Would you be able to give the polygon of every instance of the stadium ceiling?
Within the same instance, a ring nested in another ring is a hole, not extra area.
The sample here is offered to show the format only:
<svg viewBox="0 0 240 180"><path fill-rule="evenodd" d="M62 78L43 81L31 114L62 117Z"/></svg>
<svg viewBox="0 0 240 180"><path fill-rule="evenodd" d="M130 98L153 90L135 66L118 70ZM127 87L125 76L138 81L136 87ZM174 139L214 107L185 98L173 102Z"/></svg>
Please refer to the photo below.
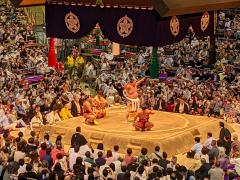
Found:
<svg viewBox="0 0 240 180"><path fill-rule="evenodd" d="M70 5L91 6L95 6L97 1L103 2L103 6L110 7L128 8L143 9L154 9L163 17L178 15L190 14L195 13L207 11L217 10L229 8L240 8L240 0L11 0L14 5L18 7L31 6L44 5L47 3L59 4Z"/></svg>

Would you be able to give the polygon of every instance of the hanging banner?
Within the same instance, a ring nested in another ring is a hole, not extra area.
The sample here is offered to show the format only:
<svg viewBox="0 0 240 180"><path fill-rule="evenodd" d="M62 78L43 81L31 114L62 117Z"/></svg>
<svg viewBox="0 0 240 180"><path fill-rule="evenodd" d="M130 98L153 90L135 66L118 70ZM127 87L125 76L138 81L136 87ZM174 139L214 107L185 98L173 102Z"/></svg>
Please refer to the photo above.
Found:
<svg viewBox="0 0 240 180"><path fill-rule="evenodd" d="M196 36L201 37L209 36L213 35L214 23L213 21L214 17L213 12L207 12L181 16L176 16L165 18L161 18L158 13L154 10L131 9L123 8L105 8L86 6L58 5L56 4L46 4L46 32L48 37L51 37L67 39L73 39L82 38L92 31L98 22L104 35L112 41L121 44L144 46L161 46L178 42L185 38L188 33L189 26L192 26L196 34Z"/></svg>
<svg viewBox="0 0 240 180"><path fill-rule="evenodd" d="M96 13L88 13L94 11L93 7L83 7L85 8L78 6L56 5L46 5L45 9L46 11L46 16L45 14L46 20L46 32L48 37L53 37L65 39L75 39L80 38L85 36L94 29L95 26L98 21L98 17L95 15L98 13L97 8L95 12Z"/></svg>
<svg viewBox="0 0 240 180"><path fill-rule="evenodd" d="M158 21L157 36L156 38L157 42L161 42L159 44L163 46L166 45L175 43L180 41L185 38L188 34L189 27L192 26L193 29L195 33L195 36L200 38L204 37L211 36L214 34L214 13L212 12L204 12L206 13L201 13L188 15L176 16L166 18L162 18L162 19Z"/></svg>
<svg viewBox="0 0 240 180"><path fill-rule="evenodd" d="M122 44L153 46L151 45L156 44L155 39L156 41L157 20L158 16L157 12L153 11L145 10L127 9L123 8L119 9L111 8L103 8L101 12L101 16L99 17L99 21L101 29L104 35L112 41Z"/></svg>

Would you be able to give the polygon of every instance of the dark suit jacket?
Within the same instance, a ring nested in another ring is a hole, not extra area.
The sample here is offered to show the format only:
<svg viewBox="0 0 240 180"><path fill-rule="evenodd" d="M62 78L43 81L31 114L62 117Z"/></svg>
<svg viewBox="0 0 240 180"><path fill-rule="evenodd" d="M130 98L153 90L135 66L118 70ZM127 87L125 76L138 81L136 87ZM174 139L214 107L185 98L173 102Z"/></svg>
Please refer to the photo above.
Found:
<svg viewBox="0 0 240 180"><path fill-rule="evenodd" d="M71 106L71 114L75 117L79 116L78 115L78 112L76 104L74 101L72 101ZM80 112L81 110L81 106L79 102L80 108Z"/></svg>
<svg viewBox="0 0 240 180"><path fill-rule="evenodd" d="M225 128L221 128L219 138L220 139L224 140L226 137L230 137L228 138L231 139L231 133L230 132L227 128L223 127Z"/></svg>
<svg viewBox="0 0 240 180"><path fill-rule="evenodd" d="M196 170L195 174L199 180L203 180L204 178L208 178L208 172L211 168L211 165L208 163L206 163L202 165L201 166L198 170Z"/></svg>
<svg viewBox="0 0 240 180"><path fill-rule="evenodd" d="M166 175L167 164L171 163L170 162L170 161L166 159L163 159L159 160L159 165L164 168L163 174L164 173Z"/></svg>
<svg viewBox="0 0 240 180"><path fill-rule="evenodd" d="M162 110L162 111L166 111L166 101L165 100L161 100L161 102L160 101L159 99L156 103L155 108L157 111L159 109L160 103L161 103Z"/></svg>
<svg viewBox="0 0 240 180"><path fill-rule="evenodd" d="M189 111L188 108L187 104L185 102L184 107L184 113L188 114ZM178 103L175 108L175 112L179 113L179 110L180 104Z"/></svg>
<svg viewBox="0 0 240 180"><path fill-rule="evenodd" d="M219 136L219 141L218 139L219 143L218 141L219 145L220 146L225 146L227 137L229 139L231 139L231 133L230 132L227 128L223 127L225 128L221 128Z"/></svg>
<svg viewBox="0 0 240 180"><path fill-rule="evenodd" d="M83 135L79 133L76 133L72 135L71 141L71 145L72 147L76 146L80 146L79 147L83 145L87 144L87 140L86 139Z"/></svg>

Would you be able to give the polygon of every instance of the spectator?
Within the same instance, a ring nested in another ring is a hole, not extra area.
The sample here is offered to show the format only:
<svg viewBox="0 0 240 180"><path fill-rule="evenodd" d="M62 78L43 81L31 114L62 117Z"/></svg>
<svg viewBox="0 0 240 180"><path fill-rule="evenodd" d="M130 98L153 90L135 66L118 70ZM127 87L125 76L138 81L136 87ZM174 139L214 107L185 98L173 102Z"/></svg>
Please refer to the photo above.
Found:
<svg viewBox="0 0 240 180"><path fill-rule="evenodd" d="M123 159L121 157L121 156L118 151L119 151L119 146L118 145L114 145L114 150L112 152L113 158L114 156L115 161Z"/></svg>
<svg viewBox="0 0 240 180"><path fill-rule="evenodd" d="M76 146L80 146L79 147L86 144L87 142L86 138L81 134L81 127L77 127L76 129L76 133L74 134L73 135L71 139L71 145L72 147Z"/></svg>
<svg viewBox="0 0 240 180"><path fill-rule="evenodd" d="M39 156L41 157L39 157L41 161L42 161L45 156L46 156L47 144L46 143L42 143L41 146L41 150L39 152Z"/></svg>
<svg viewBox="0 0 240 180"><path fill-rule="evenodd" d="M134 162L134 156L132 154L132 150L133 149L129 148L127 149L127 153L124 159L124 162L126 166L127 166L132 163Z"/></svg>
<svg viewBox="0 0 240 180"><path fill-rule="evenodd" d="M57 158L57 154L65 155L66 154L60 142L58 142L57 144L56 142L56 147L53 148L51 152L51 158L53 163L55 163L55 162Z"/></svg>
<svg viewBox="0 0 240 180"><path fill-rule="evenodd" d="M69 151L69 167L72 172L73 170L73 166L75 163L77 158L80 157L79 148L80 150L79 146L74 146L74 148L70 148Z"/></svg>
<svg viewBox="0 0 240 180"><path fill-rule="evenodd" d="M53 146L53 145L50 139L50 138L49 134L45 134L44 137L44 141L46 144L48 148L54 147Z"/></svg>
<svg viewBox="0 0 240 180"><path fill-rule="evenodd" d="M209 160L211 163L216 162L214 161L218 158L219 152L219 150L217 146L217 143L214 139L212 142L212 149L208 152Z"/></svg>
<svg viewBox="0 0 240 180"><path fill-rule="evenodd" d="M163 154L162 153L163 157L164 158L159 161L159 165L163 168L163 172L165 176L166 174L167 166L170 162L171 161L167 160L167 153L166 152L162 152L164 153Z"/></svg>
<svg viewBox="0 0 240 180"><path fill-rule="evenodd" d="M84 160L86 167L91 167L93 165L94 161L92 157L91 158L91 154L88 150L85 154L85 159Z"/></svg>
<svg viewBox="0 0 240 180"><path fill-rule="evenodd" d="M151 160L156 159L159 161L163 158L162 155L162 153L160 151L160 147L158 146L155 147L155 153L154 151L151 155L151 159L150 157Z"/></svg>
<svg viewBox="0 0 240 180"><path fill-rule="evenodd" d="M103 154L102 151L99 151L98 153L98 157L95 161L95 162L98 167L102 166L106 164L106 160L103 158Z"/></svg>
<svg viewBox="0 0 240 180"><path fill-rule="evenodd" d="M108 150L106 156L105 160L106 158L106 164L109 165L115 161L115 159L112 154L112 151L110 150Z"/></svg>
<svg viewBox="0 0 240 180"><path fill-rule="evenodd" d="M195 173L197 178L198 179L204 180L202 179L207 178L208 178L208 173L211 168L211 165L210 164L206 162L206 160L202 158L201 161L201 165L199 169L198 170L197 169Z"/></svg>
<svg viewBox="0 0 240 180"><path fill-rule="evenodd" d="M51 124L55 124L56 122L61 121L61 119L59 115L60 111L60 107L56 105L57 106L53 106L53 110L49 113L46 115L46 119L47 123Z"/></svg>
<svg viewBox="0 0 240 180"><path fill-rule="evenodd" d="M17 151L15 151L14 156L14 161L18 162L20 159L24 159L26 155L23 151L23 144L19 143L17 147Z"/></svg>
<svg viewBox="0 0 240 180"><path fill-rule="evenodd" d="M53 163L51 156L51 148L47 148L46 150L46 154L43 158L43 160L47 161L48 162L48 166L51 166Z"/></svg>
<svg viewBox="0 0 240 180"><path fill-rule="evenodd" d="M224 146L224 144L226 141L226 137L229 137L231 140L231 135L230 131L226 128L225 129L225 124L222 122L219 123L221 129L220 131L219 138L220 144L218 145L223 146Z"/></svg>
<svg viewBox="0 0 240 180"><path fill-rule="evenodd" d="M60 117L61 115L62 120L67 120L73 117L73 116L70 111L69 108L70 110L69 103L65 102L64 106L61 110L60 113Z"/></svg>
<svg viewBox="0 0 240 180"><path fill-rule="evenodd" d="M176 171L178 163L177 165L177 157L175 156L173 156L171 160L167 165L167 169L169 169L169 168L173 170L174 171Z"/></svg>
<svg viewBox="0 0 240 180"><path fill-rule="evenodd" d="M144 162L142 161L146 161L144 160L148 161L149 159L148 155L147 157L148 150L146 148L142 148L141 151L141 153L138 157L138 161L140 164Z"/></svg>
<svg viewBox="0 0 240 180"><path fill-rule="evenodd" d="M36 179L37 177L36 173L32 171L33 169L32 165L31 164L27 164L26 167L26 172L23 173L19 175L19 179L21 177L26 179L29 178Z"/></svg>
<svg viewBox="0 0 240 180"><path fill-rule="evenodd" d="M211 143L212 145L213 136L212 138L212 133L210 132L208 133L207 134L207 139L204 143L203 146L209 150L213 149L212 148Z"/></svg>
<svg viewBox="0 0 240 180"><path fill-rule="evenodd" d="M94 149L93 157L96 159L98 156L98 152L102 152L103 155L104 153L104 145L101 143L98 144L96 149Z"/></svg>
<svg viewBox="0 0 240 180"><path fill-rule="evenodd" d="M236 134L234 134L233 137L233 141L231 145L231 154L234 154L236 152L240 152L240 143L238 139L238 135Z"/></svg>
<svg viewBox="0 0 240 180"><path fill-rule="evenodd" d="M19 175L26 172L26 165L24 161L24 159L19 159L18 163L19 163L18 175Z"/></svg>
<svg viewBox="0 0 240 180"><path fill-rule="evenodd" d="M225 171L227 171L229 161L225 153L224 149L220 149L219 153L218 160L220 164L220 168L224 170Z"/></svg>
<svg viewBox="0 0 240 180"><path fill-rule="evenodd" d="M191 151L187 153L187 157L190 158L194 158L199 159L201 154L202 148L203 147L201 143L200 144L200 139L201 138L197 137L193 140L195 140L195 144L194 145L191 149Z"/></svg>
<svg viewBox="0 0 240 180"><path fill-rule="evenodd" d="M210 180L222 180L224 176L224 172L223 171L220 167L220 163L218 162L216 162L215 165L215 167L211 168L208 173L210 176Z"/></svg>

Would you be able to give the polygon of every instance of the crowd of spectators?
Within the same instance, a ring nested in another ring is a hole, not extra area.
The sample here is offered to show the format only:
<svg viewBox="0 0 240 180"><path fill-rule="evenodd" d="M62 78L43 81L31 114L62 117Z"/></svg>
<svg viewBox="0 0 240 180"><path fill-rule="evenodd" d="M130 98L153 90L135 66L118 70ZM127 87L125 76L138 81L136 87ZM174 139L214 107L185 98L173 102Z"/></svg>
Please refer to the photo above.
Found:
<svg viewBox="0 0 240 180"><path fill-rule="evenodd" d="M3 6L1 11L0 42L1 77L0 81L1 93L1 111L0 126L6 129L13 129L17 126L23 127L30 126L40 126L48 123L52 124L57 121L64 120L81 115L81 107L85 98L91 94L88 85L84 87L80 86L80 78L72 78L66 73L62 73L47 67L46 46L40 46L36 43L31 23L26 20L27 18L23 10ZM139 87L139 91L141 103L151 109L164 111L173 112L220 117L225 119L238 122L240 109L239 94L240 82L239 69L233 63L238 62L239 52L237 48L238 42L230 43L230 45L235 43L234 47L230 47L235 49L234 55L229 51L222 54L223 50L218 54L217 61L215 65L209 63L209 48L208 39L199 40L194 36L194 31L190 28L188 37L179 43L160 48L158 49L159 71L159 79L154 79L146 78L145 82ZM74 47L73 52L67 59L67 64L80 65L80 76L88 82L97 91L102 91L107 100L109 106L116 103L125 104L124 89L124 85L131 80L141 78L150 76L151 48L145 48L138 53L132 59L120 58L114 58L110 50L102 54L99 61L85 61L79 54L80 50ZM220 48L227 50L229 46L225 42L224 47L218 46ZM124 55L124 49L121 55Z"/></svg>
<svg viewBox="0 0 240 180"><path fill-rule="evenodd" d="M75 80L73 81L61 72L60 72L48 67L47 62L47 47L38 45L32 29L32 25L27 20L27 16L22 9L15 9L11 6L2 6L0 16L0 75L1 73L0 85L1 92L0 99L0 126L1 132L7 129L11 130L20 127L28 127L33 128L47 123L51 124L61 120L65 120L77 115L77 112L70 111L71 101L79 103L80 96L83 100L84 96L80 87L80 80ZM87 87L84 91L89 94Z"/></svg>
<svg viewBox="0 0 240 180"><path fill-rule="evenodd" d="M218 14L218 30L219 35L221 38L225 38L234 40L235 39L239 40L240 25L239 22L240 22L239 15L240 9L238 8L234 9L221 10Z"/></svg>
<svg viewBox="0 0 240 180"><path fill-rule="evenodd" d="M195 37L190 44L188 37L180 43L162 48L158 49L158 57L160 66L159 79L153 79L147 78L143 84L139 87L139 96L142 104L147 105L150 109L172 112L184 113L196 115L203 115L214 116L234 121L238 121L237 119L240 111L239 96L240 80L239 69L233 65L231 60L226 62L219 59L214 66L208 63L209 55L208 56L207 40L197 40ZM95 88L104 92L109 104L119 103L124 102L124 85L131 80L135 80L141 77L150 77L150 59L151 49L146 49L146 52L140 52L137 57L126 61L111 61L104 59L100 63L96 62L88 62L86 66L84 75L88 77L95 82ZM239 55L238 50L236 55Z"/></svg>
<svg viewBox="0 0 240 180"><path fill-rule="evenodd" d="M239 8L235 9L227 10L225 10L220 11L219 14L218 20L217 37L217 54L219 62L220 63L221 62L225 64L230 64L236 67L236 68L239 72L240 65L239 61L240 39L240 23Z"/></svg>
<svg viewBox="0 0 240 180"><path fill-rule="evenodd" d="M1 179L5 179L9 177L17 179L39 179L43 180L48 179L61 179L92 180L96 179L107 180L127 180L138 179L142 180L151 179L182 179L190 176L194 177L194 173L190 173L185 166L180 166L177 161L177 157L174 156L169 162L168 157L166 152L161 152L159 146L155 146L155 151L151 153L145 148L142 148L139 156L134 156L131 148L126 149L126 155L123 155L118 152L119 146L115 145L112 150L105 150L103 144L99 143L95 149L91 147L85 138L81 133L81 127L76 127L76 133L72 135L71 142L71 146L67 152L64 150L64 146L61 141L61 136L57 136L55 143L51 142L49 134L45 134L42 141L37 137L35 132L32 131L27 141L26 140L22 132L19 132L18 137L12 138L7 131L4 134L1 145L2 149L0 156L1 158Z"/></svg>
<svg viewBox="0 0 240 180"><path fill-rule="evenodd" d="M156 146L154 152L149 152L147 148L142 148L138 156L134 155L131 148L126 149L125 155L119 153L119 147L117 144L113 146L113 149L105 149L104 144L99 143L94 149L81 132L81 128L77 126L76 131L69 140L71 145L68 151L64 147L61 135L57 136L56 141L52 143L50 135L46 133L42 140L36 135L35 131L31 131L30 136L27 140L23 133L19 132L16 138L11 137L8 131L4 132L1 142L0 165L0 173L1 179L18 179L22 180L27 179L49 180L56 179L62 180L66 179L81 180L92 180L96 179L103 180L179 180L187 179L194 180L220 180L227 179L232 180L240 177L240 142L237 135L233 133L233 139L229 130L224 125L224 123L220 122L220 132L218 140L214 139L211 132L208 133L206 141L202 144L199 137L195 138L195 144L187 154L187 158L196 158L195 166L189 167L179 164L177 156L168 157L167 152L162 152L159 146Z"/></svg>
<svg viewBox="0 0 240 180"><path fill-rule="evenodd" d="M19 127L37 128L45 124L51 124L74 117L80 116L82 104L85 98L91 95L89 85L96 90L101 90L106 98L109 106L116 104L125 104L124 85L131 80L135 80L141 77L148 77L150 73L150 64L151 48L146 48L138 53L135 58L127 59L114 59L112 53L108 52L101 55L102 60L87 62L81 75L90 84L81 88L80 79L72 79L67 75L47 67L46 55L47 47L37 45L31 23L27 22L27 17L22 9L15 9L10 6L0 6L0 71L1 75L0 84L1 93L0 98L0 129L3 134L1 141L0 162L0 171L1 179L5 179L9 176L21 179L63 179L67 178L78 179L117 179L121 180L136 179L144 180L149 179L203 179L207 177L213 180L221 179L224 175L230 179L240 174L240 145L237 136L233 136L233 142L223 123L219 141L214 140L209 132L208 144L201 144L199 138L194 139L196 143L189 153L187 157L201 159L202 166L195 173L178 164L175 155L169 162L166 152L160 152L158 145L153 153L149 153L147 149L143 148L139 156L135 157L131 149L127 149L125 157L118 153L118 145L113 146L113 150L105 150L103 144L98 144L97 149L92 149L78 127L71 141L71 147L67 153L61 141L61 136L57 136L56 143L51 143L49 133L45 135L43 140L39 139L33 130L27 141L21 131L16 138L11 137L10 131ZM189 30L189 36L181 42L158 49L158 58L160 67L158 80L147 78L141 86L139 92L142 105L146 105L151 109L163 111L220 117L225 119L239 122L240 104L239 94L240 90L240 79L238 66L239 62L239 44L237 40L237 29L233 40L228 39L217 42L217 63L213 65L209 63L208 39L198 40L193 31ZM80 63L85 62L80 58L76 57ZM238 22L237 16L231 21ZM74 47L74 54L78 50Z"/></svg>
<svg viewBox="0 0 240 180"><path fill-rule="evenodd" d="M195 137L195 144L187 154L187 158L194 158L200 160L200 167L196 168L195 175L197 179L202 179L206 178L215 179L233 179L239 177L239 153L240 143L238 139L238 135L233 133L233 137L229 130L224 126L226 125L222 122L219 123L220 129L219 139L214 139L211 132L207 133L207 138L205 142L201 143L200 137Z"/></svg>

